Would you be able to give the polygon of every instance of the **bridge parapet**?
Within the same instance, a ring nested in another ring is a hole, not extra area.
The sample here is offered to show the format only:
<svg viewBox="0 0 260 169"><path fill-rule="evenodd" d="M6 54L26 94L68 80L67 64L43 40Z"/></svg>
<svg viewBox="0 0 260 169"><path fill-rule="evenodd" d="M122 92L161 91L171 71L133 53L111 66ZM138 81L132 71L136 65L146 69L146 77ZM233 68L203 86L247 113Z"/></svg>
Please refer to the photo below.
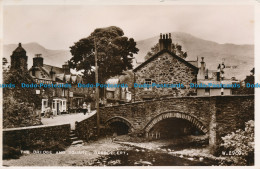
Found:
<svg viewBox="0 0 260 169"><path fill-rule="evenodd" d="M167 98L149 101L143 101L132 103L125 104L114 106L105 107L100 109L101 114L101 118L104 124L105 122L114 117L121 117L127 119L132 125L133 129L143 129L153 118L162 113L172 111L187 114L199 120L203 125L208 126L209 122L210 100L214 98L210 97L201 97L194 96L190 97L181 97Z"/></svg>
<svg viewBox="0 0 260 169"><path fill-rule="evenodd" d="M221 137L240 128L244 128L244 124L246 121L254 119L254 95L232 95L230 96L219 96L203 97L199 96L181 97L167 98L149 101L144 101L114 106L104 107L100 109L102 123L106 123L111 119L115 117L118 119L122 118L123 120L127 121L127 125L132 127L132 131L137 130L146 132L157 122L165 118L159 116L165 113L168 114L167 118L181 118L185 119L192 122L205 133L208 132L210 140L209 140L211 147L217 147L221 139ZM181 114L175 117L174 113Z"/></svg>

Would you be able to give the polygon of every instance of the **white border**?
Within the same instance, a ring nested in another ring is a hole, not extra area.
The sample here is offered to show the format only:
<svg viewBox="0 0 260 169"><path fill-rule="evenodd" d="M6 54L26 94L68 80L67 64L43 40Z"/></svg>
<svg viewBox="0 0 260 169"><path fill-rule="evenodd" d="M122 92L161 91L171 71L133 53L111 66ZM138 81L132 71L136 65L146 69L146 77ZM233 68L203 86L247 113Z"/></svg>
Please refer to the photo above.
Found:
<svg viewBox="0 0 260 169"><path fill-rule="evenodd" d="M33 0L0 0L0 24L1 28L3 28L3 7L7 5L192 5L251 5L255 6L255 82L260 84L260 70L256 66L260 64L260 4L260 0L202 0L198 0L195 2L191 0L94 0ZM235 167L227 167L230 168L260 168L260 136L259 121L260 115L258 114L260 109L260 89L256 88L255 93L255 127L256 125L255 134L255 166ZM200 166L196 167L192 166L178 166L160 167L148 167L153 169L162 168L218 168L223 166L211 166L213 167L205 166L206 167ZM3 52L3 29L0 30L0 57L2 60ZM2 66L0 66L0 83L2 83ZM0 89L0 103L2 108L2 89ZM0 111L1 116L0 121L1 125L0 126L1 132L2 130L2 109ZM123 168L147 168L145 167L130 167L126 166ZM41 168L34 166L32 167L22 167L25 168ZM2 138L0 142L1 149L2 147ZM91 168L101 168L99 167L93 167L85 166ZM64 168L72 168L71 166L69 167L61 167ZM20 168L18 167L8 167L11 168ZM2 131L0 135L1 139L2 137ZM2 158L2 152L0 156L1 160ZM58 168L56 167L47 167L50 168ZM119 168L117 167L108 167L111 168ZM2 166L2 159L0 164ZM43 168L48 168L46 167L40 167ZM222 168L227 168L226 166Z"/></svg>

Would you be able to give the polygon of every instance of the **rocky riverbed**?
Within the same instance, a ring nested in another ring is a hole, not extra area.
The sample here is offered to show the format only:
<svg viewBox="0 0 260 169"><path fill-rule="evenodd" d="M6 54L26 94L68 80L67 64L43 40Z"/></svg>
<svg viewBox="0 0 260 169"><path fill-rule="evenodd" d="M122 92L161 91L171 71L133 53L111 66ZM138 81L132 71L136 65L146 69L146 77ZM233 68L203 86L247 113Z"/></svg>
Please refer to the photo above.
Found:
<svg viewBox="0 0 260 169"><path fill-rule="evenodd" d="M159 140L147 142L142 142L138 143L134 142L123 142L122 137L118 137L113 142L111 138L104 138L94 142L84 143L83 145L69 146L65 151L59 152L56 154L37 152L25 154L18 159L3 160L3 165L8 166L127 166L144 165L167 166L190 166L204 166L217 165L216 161L210 158L206 158L209 154L206 147L190 148L182 148L180 149L172 147L172 140Z"/></svg>

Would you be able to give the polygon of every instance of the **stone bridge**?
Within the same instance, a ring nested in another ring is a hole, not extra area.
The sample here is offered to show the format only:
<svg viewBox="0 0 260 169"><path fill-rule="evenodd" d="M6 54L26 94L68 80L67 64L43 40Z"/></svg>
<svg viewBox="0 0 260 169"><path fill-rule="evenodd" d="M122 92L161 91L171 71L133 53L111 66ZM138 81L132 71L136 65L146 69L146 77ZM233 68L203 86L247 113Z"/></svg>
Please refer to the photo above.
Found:
<svg viewBox="0 0 260 169"><path fill-rule="evenodd" d="M115 106L100 108L100 113L101 123L106 126L110 125L114 122L121 122L127 125L131 132L138 131L148 135L149 132L156 124L164 119L172 118L183 119L187 121L202 132L209 135L209 144L214 149L218 144L222 136L232 132L240 128L244 128L244 123L249 120L254 119L254 95L238 96L232 95L234 96L224 96L202 97L195 96L187 97L179 97L171 98L149 101L132 103Z"/></svg>

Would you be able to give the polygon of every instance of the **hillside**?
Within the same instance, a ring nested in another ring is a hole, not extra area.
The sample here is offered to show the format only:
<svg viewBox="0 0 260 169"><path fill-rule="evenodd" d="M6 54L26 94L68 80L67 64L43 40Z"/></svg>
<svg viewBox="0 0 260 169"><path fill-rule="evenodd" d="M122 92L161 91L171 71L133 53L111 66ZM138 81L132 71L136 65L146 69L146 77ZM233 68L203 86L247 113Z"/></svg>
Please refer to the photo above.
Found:
<svg viewBox="0 0 260 169"><path fill-rule="evenodd" d="M61 67L64 63L64 62L68 60L72 57L69 50L53 50L47 49L37 43L29 43L25 44L22 44L22 47L26 50L28 58L28 68L32 68L31 67L33 63L33 59L31 58L35 57L35 54L42 54L42 56L44 59L44 64L50 64L52 65ZM18 44L7 44L9 45L4 45L4 51L3 56L7 58L7 59L10 64L10 56L11 56L13 51L18 47Z"/></svg>
<svg viewBox="0 0 260 169"><path fill-rule="evenodd" d="M250 74L250 70L254 67L254 45L246 45L224 44L219 44L215 42L205 40L198 38L186 33L176 32L172 32L172 37L173 43L177 43L182 45L184 51L188 52L188 58L185 60L196 60L198 55L200 61L201 56L205 58L206 65L208 69L212 70L216 70L218 64L222 62L222 58L224 58L226 66L236 66L237 68L233 69L227 68L225 71L225 77L229 78L234 77L239 79L243 79ZM72 57L69 50L50 50L45 48L37 43L30 43L26 44L21 44L27 52L28 60L28 68L32 67L32 59L37 53L41 53L44 58L44 63L53 65L61 67L61 65ZM150 49L153 46L158 42L160 36L144 39L146 40L137 41L137 46L140 50L138 54L135 55L136 60L139 62L143 62L146 54ZM13 50L15 50L18 44L10 44L8 45L4 45L4 58L5 56L10 64L10 56ZM137 65L135 61L133 61L134 67Z"/></svg>
<svg viewBox="0 0 260 169"><path fill-rule="evenodd" d="M200 57L204 57L208 68L212 70L216 70L218 64L222 62L223 57L227 66L237 66L237 69L225 69L226 77L232 77L234 76L239 79L244 79L246 75L250 75L250 71L254 66L254 45L246 45L224 44L219 44L215 42L205 40L198 38L186 33L176 32L172 32L172 37L173 43L177 43L182 45L184 51L188 52L188 58L185 60L196 60L198 55L200 61ZM151 47L158 43L159 36L136 42L137 46L140 50L138 54L135 56L138 62L144 62L144 57Z"/></svg>

